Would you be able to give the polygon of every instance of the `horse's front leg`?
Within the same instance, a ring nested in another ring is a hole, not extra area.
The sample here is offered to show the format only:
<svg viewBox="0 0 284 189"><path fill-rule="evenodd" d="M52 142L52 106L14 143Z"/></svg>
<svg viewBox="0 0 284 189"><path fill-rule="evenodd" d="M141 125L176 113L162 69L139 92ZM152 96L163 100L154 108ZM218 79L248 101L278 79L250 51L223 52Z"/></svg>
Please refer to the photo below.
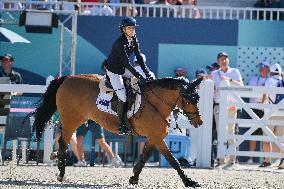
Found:
<svg viewBox="0 0 284 189"><path fill-rule="evenodd" d="M186 187L200 187L200 183L199 185L198 182L192 180L186 176L183 170L182 170L180 165L176 158L175 158L169 150L164 140L162 139L160 140L156 140L155 142L155 146L160 153L165 157L170 164L178 173L183 182Z"/></svg>
<svg viewBox="0 0 284 189"><path fill-rule="evenodd" d="M153 145L148 142L146 142L146 143L143 150L142 156L135 166L134 166L133 170L134 176L130 177L129 182L129 184L138 184L139 176L142 170L145 165L145 164L150 157L154 148L154 145Z"/></svg>

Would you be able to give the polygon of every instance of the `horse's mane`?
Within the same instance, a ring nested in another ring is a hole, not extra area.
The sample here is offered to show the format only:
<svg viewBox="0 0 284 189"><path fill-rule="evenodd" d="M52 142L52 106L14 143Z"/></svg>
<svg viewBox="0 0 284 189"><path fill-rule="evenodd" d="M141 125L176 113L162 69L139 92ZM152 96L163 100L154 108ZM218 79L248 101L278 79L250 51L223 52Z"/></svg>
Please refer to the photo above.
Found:
<svg viewBox="0 0 284 189"><path fill-rule="evenodd" d="M180 85L181 84L187 84L187 85L189 84L186 80L182 79L167 77L165 78L161 78L156 80L150 81L146 83L146 86L157 87L165 88L173 90L176 90Z"/></svg>

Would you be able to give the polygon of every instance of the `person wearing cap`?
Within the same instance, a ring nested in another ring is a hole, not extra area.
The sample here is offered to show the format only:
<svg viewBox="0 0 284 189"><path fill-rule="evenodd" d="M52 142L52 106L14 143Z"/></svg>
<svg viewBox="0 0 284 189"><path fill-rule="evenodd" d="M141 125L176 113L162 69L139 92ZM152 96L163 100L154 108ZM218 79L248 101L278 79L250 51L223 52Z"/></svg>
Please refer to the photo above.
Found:
<svg viewBox="0 0 284 189"><path fill-rule="evenodd" d="M264 60L258 64L258 69L259 73L258 75L251 78L248 85L251 86L265 86L265 84L269 77L270 66L270 62L266 60ZM264 115L264 110L262 109L252 108L253 112L261 119ZM256 149L256 141L249 140L249 150L251 151L255 151ZM262 96L258 98L250 98L249 101L251 103L263 103L263 99ZM263 135L262 129L260 128L257 129L257 130L252 133L252 135ZM254 163L253 162L253 158L251 157L249 157L248 162L250 164ZM248 118L250 118L249 116Z"/></svg>
<svg viewBox="0 0 284 189"><path fill-rule="evenodd" d="M22 84L23 82L22 78L20 73L17 72L12 69L12 66L14 62L14 59L12 55L10 54L6 54L0 57L2 63L1 76L2 77L10 77L11 83L12 84Z"/></svg>
<svg viewBox="0 0 284 189"><path fill-rule="evenodd" d="M217 62L220 67L219 69L212 72L211 75L213 81L215 86L214 97L214 110L213 108L216 125L217 131L218 134L219 126L219 110L220 94L218 89L220 86L222 81L228 81L231 86L243 86L242 76L241 75L238 69L229 67L229 58L228 54L224 52L220 52L217 56ZM219 165L220 164L226 163L226 165L231 165L235 163L236 158L237 157L234 156L226 157L225 162L224 162L219 161ZM229 107L228 112L229 118L235 118L237 114L237 109L234 107ZM235 124L228 124L227 130L228 134L233 134L235 130ZM231 140L228 141L229 145L233 145L235 141L231 139Z"/></svg>
<svg viewBox="0 0 284 189"><path fill-rule="evenodd" d="M201 68L197 70L196 69L195 75L196 79L201 78L201 77L204 78L207 76L207 73L205 69Z"/></svg>
<svg viewBox="0 0 284 189"><path fill-rule="evenodd" d="M137 24L135 19L132 17L124 17L121 21L119 28L121 32L120 36L114 43L105 65L106 73L109 78L111 84L118 98L117 108L117 112L119 120L119 134L127 134L131 132L131 126L127 117L127 103L126 90L123 81L123 77L127 77L126 72L129 72L137 78L142 84L148 81L153 80L150 73L148 68L143 60L140 50L139 43L136 36L136 28ZM138 62L146 76L146 78L135 69L130 63L129 56L134 52Z"/></svg>
<svg viewBox="0 0 284 189"><path fill-rule="evenodd" d="M219 69L220 67L217 62L215 62L210 65L206 66L206 67L208 70L208 74L210 74L214 71Z"/></svg>
<svg viewBox="0 0 284 189"><path fill-rule="evenodd" d="M270 66L270 77L265 83L265 87L284 87L282 84L281 70L281 66L278 64L274 64ZM266 141L263 141L263 146L262 144L263 152L269 152L274 151L272 152L280 153L280 149L274 144L272 144L272 149L271 147L271 143ZM268 128L278 137L283 137L284 135L284 127L282 126L272 125L268 125ZM276 104L278 103L276 99L277 95L266 94L263 96L263 100L265 103ZM283 110L280 109L278 115L273 115L268 119L271 120L279 120L284 121L284 117L279 114L282 113L282 115L284 115ZM264 160L260 166L260 167L264 167L271 166L271 159L265 156ZM280 168L284 168L284 163L282 160L279 165L278 167ZM267 135L264 131L263 135ZM268 110L263 110L266 112Z"/></svg>

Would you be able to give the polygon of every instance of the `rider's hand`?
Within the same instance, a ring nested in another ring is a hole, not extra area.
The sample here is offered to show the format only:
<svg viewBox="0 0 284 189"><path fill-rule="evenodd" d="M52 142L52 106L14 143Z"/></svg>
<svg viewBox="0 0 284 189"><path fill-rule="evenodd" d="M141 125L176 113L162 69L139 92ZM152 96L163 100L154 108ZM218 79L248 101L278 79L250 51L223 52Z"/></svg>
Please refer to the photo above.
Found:
<svg viewBox="0 0 284 189"><path fill-rule="evenodd" d="M146 79L146 81L151 81L155 79L151 76L148 76Z"/></svg>
<svg viewBox="0 0 284 189"><path fill-rule="evenodd" d="M147 81L145 78L141 77L139 79L141 85L144 85Z"/></svg>

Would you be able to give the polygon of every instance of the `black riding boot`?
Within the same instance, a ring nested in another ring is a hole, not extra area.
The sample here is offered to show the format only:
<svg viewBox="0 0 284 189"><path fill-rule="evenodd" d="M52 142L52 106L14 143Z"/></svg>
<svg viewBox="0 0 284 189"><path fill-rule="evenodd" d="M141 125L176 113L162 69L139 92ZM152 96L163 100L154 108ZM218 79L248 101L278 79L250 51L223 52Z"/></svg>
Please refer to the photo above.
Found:
<svg viewBox="0 0 284 189"><path fill-rule="evenodd" d="M117 112L120 124L119 122L119 134L129 134L131 133L131 129L130 129L131 127L127 117L127 103L120 100L118 100L117 108Z"/></svg>

